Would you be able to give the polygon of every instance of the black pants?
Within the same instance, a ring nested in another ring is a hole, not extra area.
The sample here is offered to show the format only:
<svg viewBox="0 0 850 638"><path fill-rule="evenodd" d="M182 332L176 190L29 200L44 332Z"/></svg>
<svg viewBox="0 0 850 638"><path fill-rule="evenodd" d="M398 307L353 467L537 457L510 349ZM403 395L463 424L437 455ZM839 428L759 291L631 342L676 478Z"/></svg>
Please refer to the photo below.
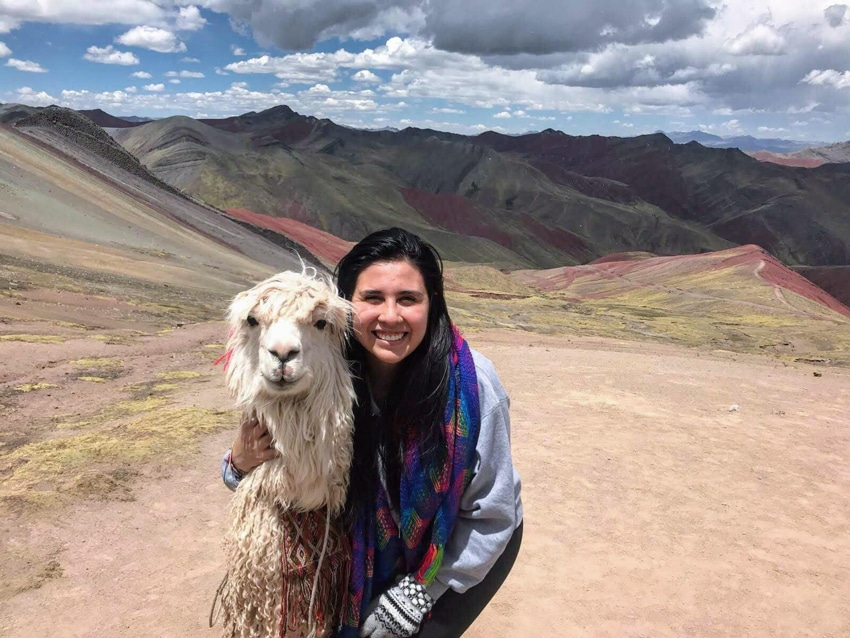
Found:
<svg viewBox="0 0 850 638"><path fill-rule="evenodd" d="M439 598L433 607L430 618L424 622L416 638L459 638L480 614L501 586L513 566L521 545L523 523L519 524L502 554L481 583L460 594L450 589Z"/></svg>

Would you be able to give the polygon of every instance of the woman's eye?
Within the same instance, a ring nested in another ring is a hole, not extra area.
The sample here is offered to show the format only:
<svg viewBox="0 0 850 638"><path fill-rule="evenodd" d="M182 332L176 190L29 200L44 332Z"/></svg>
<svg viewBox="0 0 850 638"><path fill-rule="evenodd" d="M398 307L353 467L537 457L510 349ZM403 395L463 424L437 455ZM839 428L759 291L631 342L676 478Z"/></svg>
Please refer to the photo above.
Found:
<svg viewBox="0 0 850 638"><path fill-rule="evenodd" d="M254 316L250 315L247 318L247 322L249 326L254 327L258 326L258 322Z"/></svg>
<svg viewBox="0 0 850 638"><path fill-rule="evenodd" d="M322 330L326 327L327 323L327 321L323 319L319 319L321 320L316 321L314 325L317 329Z"/></svg>

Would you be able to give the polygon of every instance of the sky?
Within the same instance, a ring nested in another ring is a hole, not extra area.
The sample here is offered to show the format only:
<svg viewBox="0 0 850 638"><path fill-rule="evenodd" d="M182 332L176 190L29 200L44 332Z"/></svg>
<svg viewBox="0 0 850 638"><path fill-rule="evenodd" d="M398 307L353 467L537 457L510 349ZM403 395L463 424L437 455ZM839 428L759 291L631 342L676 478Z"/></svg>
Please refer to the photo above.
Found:
<svg viewBox="0 0 850 638"><path fill-rule="evenodd" d="M250 0L0 0L0 102L102 109L114 115L225 117L285 104L296 111L356 128L421 127L473 135L489 129L512 135L551 128L573 135L601 134L626 137L659 131L702 131L726 137L740 135L831 143L850 139L850 7L826 0Z"/></svg>

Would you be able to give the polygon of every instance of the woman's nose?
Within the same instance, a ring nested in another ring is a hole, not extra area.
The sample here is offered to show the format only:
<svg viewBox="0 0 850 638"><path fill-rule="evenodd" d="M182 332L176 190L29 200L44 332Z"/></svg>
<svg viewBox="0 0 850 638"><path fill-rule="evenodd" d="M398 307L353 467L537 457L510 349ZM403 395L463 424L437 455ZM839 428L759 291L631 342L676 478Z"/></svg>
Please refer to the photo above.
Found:
<svg viewBox="0 0 850 638"><path fill-rule="evenodd" d="M383 305L379 319L383 321L389 322L393 322L397 320L399 316L398 311L396 304L392 301L388 301Z"/></svg>

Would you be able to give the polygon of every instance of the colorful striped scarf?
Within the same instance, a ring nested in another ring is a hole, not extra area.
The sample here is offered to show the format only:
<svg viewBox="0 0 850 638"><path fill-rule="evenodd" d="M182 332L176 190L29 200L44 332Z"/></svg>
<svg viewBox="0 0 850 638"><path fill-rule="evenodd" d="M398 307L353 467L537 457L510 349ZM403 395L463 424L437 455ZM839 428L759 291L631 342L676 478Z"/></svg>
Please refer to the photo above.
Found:
<svg viewBox="0 0 850 638"><path fill-rule="evenodd" d="M340 638L355 637L371 598L392 583L395 575L413 573L416 580L426 586L432 583L442 562L445 546L454 527L462 495L472 478L480 423L480 410L475 365L468 345L454 326L454 341L450 358L450 373L444 424L447 452L444 463L430 462L421 455L414 437L410 435L404 445L404 468L400 482L400 526L394 521L383 485L379 486L374 510L361 513L355 522L352 533L352 567Z"/></svg>

